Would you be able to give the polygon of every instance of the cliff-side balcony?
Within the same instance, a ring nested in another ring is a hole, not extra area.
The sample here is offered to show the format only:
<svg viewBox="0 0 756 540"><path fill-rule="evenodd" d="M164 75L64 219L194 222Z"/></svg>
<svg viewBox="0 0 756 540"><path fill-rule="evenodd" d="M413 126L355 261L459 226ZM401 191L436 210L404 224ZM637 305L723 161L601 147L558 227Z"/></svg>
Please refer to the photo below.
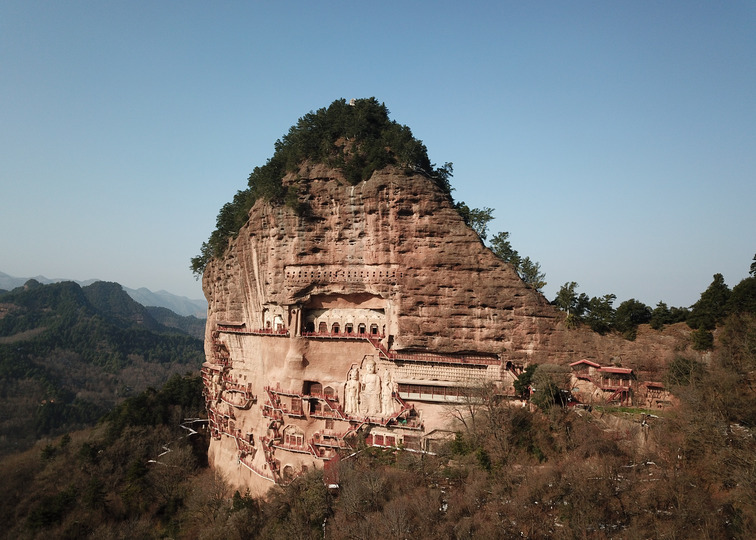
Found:
<svg viewBox="0 0 756 540"><path fill-rule="evenodd" d="M310 440L310 444L319 447L346 449L351 448L344 440L344 434L337 434L325 432L315 432L312 439Z"/></svg>
<svg viewBox="0 0 756 540"><path fill-rule="evenodd" d="M312 454L318 458L326 461L336 457L337 451L333 448L318 446L312 446Z"/></svg>
<svg viewBox="0 0 756 540"><path fill-rule="evenodd" d="M202 372L207 374L207 375L211 376L214 374L210 372L222 373L223 370L215 363L208 362L204 362L201 369Z"/></svg>
<svg viewBox="0 0 756 540"><path fill-rule="evenodd" d="M390 425L406 429L421 430L425 427L420 417L407 417L399 416L384 425Z"/></svg>
<svg viewBox="0 0 756 540"><path fill-rule="evenodd" d="M235 437L237 448L240 452L247 454L252 454L256 452L256 448L248 441L241 437Z"/></svg>
<svg viewBox="0 0 756 540"><path fill-rule="evenodd" d="M267 418L275 420L282 421L284 414L282 410L274 407L271 404L267 403L263 405L262 411L262 415Z"/></svg>
<svg viewBox="0 0 756 540"><path fill-rule="evenodd" d="M234 416L233 410L230 409L226 411L222 411L216 407L211 406L209 410L218 417L221 418L226 418L235 419L235 414Z"/></svg>
<svg viewBox="0 0 756 540"><path fill-rule="evenodd" d="M271 329L273 328L253 329L246 329L243 324L242 326L219 325L217 328L219 332L235 334L256 335L274 337L289 337L289 330L285 328Z"/></svg>
<svg viewBox="0 0 756 540"><path fill-rule="evenodd" d="M310 413L310 418L327 419L336 419L340 420L345 418L338 410L326 409L320 409Z"/></svg>
<svg viewBox="0 0 756 540"><path fill-rule="evenodd" d="M211 363L215 365L223 368L228 367L230 367L231 363L230 358L222 358L214 357L211 359Z"/></svg>
<svg viewBox="0 0 756 540"><path fill-rule="evenodd" d="M237 382L239 381L234 381L228 380L226 384L226 390L234 391L239 392L249 392L251 389L251 383L244 384ZM226 380L226 378L223 379Z"/></svg>
<svg viewBox="0 0 756 540"><path fill-rule="evenodd" d="M221 399L224 403L243 410L249 409L256 400L255 396L252 395L245 392L224 392L221 397Z"/></svg>
<svg viewBox="0 0 756 540"><path fill-rule="evenodd" d="M303 409L301 408L294 409L290 410L284 406L283 411L287 416L297 418L305 418L305 414Z"/></svg>
<svg viewBox="0 0 756 540"><path fill-rule="evenodd" d="M227 359L230 357L230 354L223 343L213 343L213 355L218 358L222 358Z"/></svg>
<svg viewBox="0 0 756 540"><path fill-rule="evenodd" d="M292 397L300 397L300 398L304 397L304 394L294 391L285 390L281 388L279 384L277 384L276 388L269 386L264 387L265 391L270 395L282 395Z"/></svg>
<svg viewBox="0 0 756 540"><path fill-rule="evenodd" d="M417 362L433 364L440 364L463 365L478 366L501 365L501 360L497 357L473 355L446 355L433 353L396 352L390 351L388 354L388 358L394 361L401 362Z"/></svg>
<svg viewBox="0 0 756 540"><path fill-rule="evenodd" d="M281 441L279 442L273 442L271 446L277 449L298 453L311 454L311 449L310 451L309 445L304 444L298 445Z"/></svg>
<svg viewBox="0 0 756 540"><path fill-rule="evenodd" d="M363 340L367 339L368 340L374 339L381 340L386 336L379 334L358 333L350 332L325 332L311 331L309 332L305 331L301 333L302 337L317 339L330 339Z"/></svg>

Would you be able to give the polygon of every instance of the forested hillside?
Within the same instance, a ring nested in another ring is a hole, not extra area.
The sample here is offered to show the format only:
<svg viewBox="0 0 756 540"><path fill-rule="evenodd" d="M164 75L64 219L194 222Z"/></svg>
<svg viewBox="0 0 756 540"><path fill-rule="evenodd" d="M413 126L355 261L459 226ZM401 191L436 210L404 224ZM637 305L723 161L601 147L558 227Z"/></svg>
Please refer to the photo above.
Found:
<svg viewBox="0 0 756 540"><path fill-rule="evenodd" d="M164 326L187 334L199 339L204 340L206 320L198 318L194 316L181 316L167 308L161 307L149 306L145 309L154 319Z"/></svg>
<svg viewBox="0 0 756 540"><path fill-rule="evenodd" d="M197 370L203 361L203 342L181 330L160 324L146 308L135 302L115 283L98 282L83 288L72 282L43 285L31 280L23 287L0 295L0 429L0 454L27 447L40 437L91 424L123 398L151 386L160 386L171 374ZM178 319L174 319L172 326L179 325Z"/></svg>
<svg viewBox="0 0 756 540"><path fill-rule="evenodd" d="M517 538L592 539L620 538L751 539L756 532L756 442L753 435L756 407L753 383L756 370L756 316L743 312L730 315L718 329L719 340L708 365L680 357L665 378L681 400L679 407L654 414L643 411L605 408L586 411L543 400L533 408L512 407L481 390L480 399L450 407L449 413L462 419L455 439L430 454L371 447L355 437L356 452L344 453L328 472L312 471L284 487L275 486L264 500L233 490L224 478L206 467L203 431L187 439L177 424L202 409L201 382L198 377L173 377L161 391L149 391L130 398L105 418L96 430L69 434L0 461L0 514L6 517L2 538L112 538L253 539ZM326 483L338 483L338 489L328 489Z"/></svg>
<svg viewBox="0 0 756 540"><path fill-rule="evenodd" d="M149 389L126 400L105 416L96 428L67 433L61 437L38 444L36 448L0 459L0 515L4 516L0 538L145 538L160 537L176 528L174 521L177 510L183 506L186 489L199 469L206 466L207 442L202 434L202 423L189 423L201 432L193 435L191 430L179 427L184 418L200 416L204 411L201 377L173 375L160 390Z"/></svg>

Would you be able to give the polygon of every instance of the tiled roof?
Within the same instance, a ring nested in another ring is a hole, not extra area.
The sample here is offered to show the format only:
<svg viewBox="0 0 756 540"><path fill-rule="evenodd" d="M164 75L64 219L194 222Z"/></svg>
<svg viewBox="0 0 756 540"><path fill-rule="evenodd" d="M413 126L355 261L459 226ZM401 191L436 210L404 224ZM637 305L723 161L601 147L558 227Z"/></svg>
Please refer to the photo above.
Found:
<svg viewBox="0 0 756 540"><path fill-rule="evenodd" d="M633 370L629 368L611 367L601 367L599 371L603 373L626 374L632 374Z"/></svg>
<svg viewBox="0 0 756 540"><path fill-rule="evenodd" d="M598 364L594 362L584 359L577 361L570 364L570 367L574 367L583 364L596 368L602 367Z"/></svg>

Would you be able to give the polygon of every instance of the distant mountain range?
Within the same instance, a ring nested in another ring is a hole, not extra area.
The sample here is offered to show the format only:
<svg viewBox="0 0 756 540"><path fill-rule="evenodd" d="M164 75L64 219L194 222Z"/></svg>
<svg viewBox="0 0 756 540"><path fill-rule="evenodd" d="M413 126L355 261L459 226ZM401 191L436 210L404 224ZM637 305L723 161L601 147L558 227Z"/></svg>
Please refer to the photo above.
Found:
<svg viewBox="0 0 756 540"><path fill-rule="evenodd" d="M198 371L204 360L204 338L205 320L190 316L181 316L164 307L144 306L130 297L120 284L100 281L84 286L71 281L43 284L35 279L29 279L21 286L0 293L0 455L28 447L41 437L55 435L91 424L124 398L150 387L160 388L171 375Z"/></svg>
<svg viewBox="0 0 756 540"><path fill-rule="evenodd" d="M207 302L203 299L190 299L186 297L175 295L163 290L154 292L146 288L131 289L121 285L123 289L132 299L146 307L163 307L183 316L192 316L203 319L207 318ZM53 279L42 276L19 278L0 272L0 290L12 290L25 284L29 279L33 279L42 284L49 284L67 281L72 281L83 287L102 280L92 279L83 281L59 278Z"/></svg>

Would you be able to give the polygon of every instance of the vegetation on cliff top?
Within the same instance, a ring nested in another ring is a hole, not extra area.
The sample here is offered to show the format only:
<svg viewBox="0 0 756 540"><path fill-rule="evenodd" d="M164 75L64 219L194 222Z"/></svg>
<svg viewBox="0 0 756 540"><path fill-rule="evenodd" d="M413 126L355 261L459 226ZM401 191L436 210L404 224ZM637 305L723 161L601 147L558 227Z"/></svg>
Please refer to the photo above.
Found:
<svg viewBox="0 0 756 540"><path fill-rule="evenodd" d="M693 348L697 350L711 350L714 346L714 337L712 332L725 321L728 316L742 314L756 314L756 273L752 265L751 276L744 279L731 290L724 281L722 274L718 273L713 276L713 281L705 291L701 293L700 299L689 308L677 307L669 307L661 300L654 309L635 299L630 299L623 302L615 309L613 305L617 295L609 294L599 297L590 297L584 293L577 293L577 282L564 283L551 304L568 313L567 323L571 326L585 324L598 333L618 332L631 341L635 339L639 324L649 324L653 329L660 330L666 325L684 322L694 331L691 337Z"/></svg>
<svg viewBox="0 0 756 540"><path fill-rule="evenodd" d="M322 163L340 171L351 185L369 179L375 171L390 165L400 166L409 172L420 172L427 175L448 194L452 191L449 182L452 170L450 162L438 168L430 162L425 145L414 137L409 127L390 120L388 107L372 98L348 101L342 99L335 101L328 107L306 114L275 144L275 152L265 165L256 167L249 176L247 189L238 191L233 200L222 207L217 217L216 228L202 245L200 254L192 259L190 267L197 276L201 275L210 259L222 256L230 239L235 237L248 218L248 212L258 199L262 199L288 205L297 211L302 211L299 201L299 188L295 186L284 187L282 180L287 173L295 172L303 162Z"/></svg>

